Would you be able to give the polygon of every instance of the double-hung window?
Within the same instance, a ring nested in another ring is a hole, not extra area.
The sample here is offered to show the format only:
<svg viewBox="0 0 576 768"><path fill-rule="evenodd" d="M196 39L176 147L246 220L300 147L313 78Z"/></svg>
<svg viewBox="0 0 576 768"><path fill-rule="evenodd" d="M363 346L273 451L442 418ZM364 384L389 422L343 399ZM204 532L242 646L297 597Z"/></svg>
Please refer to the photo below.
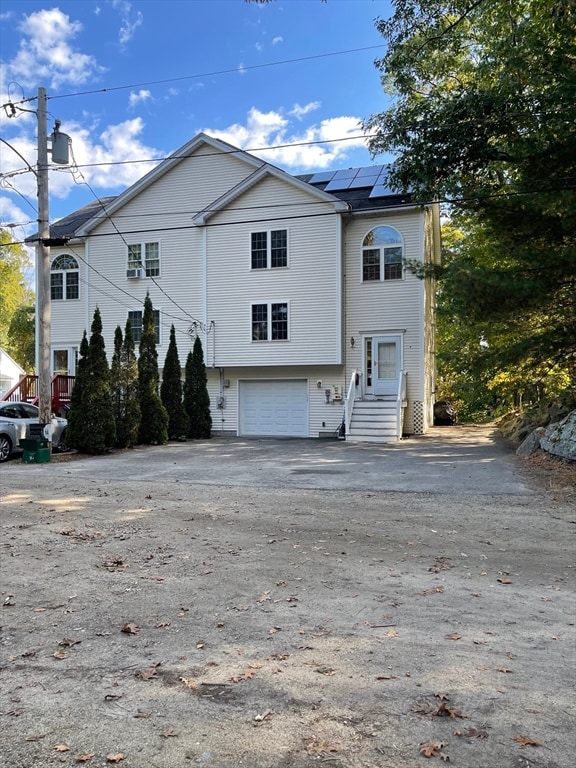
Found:
<svg viewBox="0 0 576 768"><path fill-rule="evenodd" d="M160 247L159 242L146 242L144 243L136 243L128 245L127 258L127 268L129 271L142 269L146 277L156 277L160 275Z"/></svg>
<svg viewBox="0 0 576 768"><path fill-rule="evenodd" d="M288 302L268 303L264 303L252 304L251 311L251 328L253 341L265 341L288 340L289 336L288 333L289 327L288 306Z"/></svg>
<svg viewBox="0 0 576 768"><path fill-rule="evenodd" d="M133 339L135 344L139 344L141 340L143 327L143 310L136 310L134 311L128 311L128 320L130 321ZM160 344L160 311L155 309L154 308L153 313L154 326L156 338L156 344Z"/></svg>
<svg viewBox="0 0 576 768"><path fill-rule="evenodd" d="M286 229L281 229L277 230L272 230L255 232L251 233L251 268L255 270L258 269L266 269L283 268L288 266L288 234Z"/></svg>
<svg viewBox="0 0 576 768"><path fill-rule="evenodd" d="M363 241L362 254L362 278L363 282L377 281L401 280L403 275L402 269L403 251L403 241L399 232L390 226L379 226L367 234Z"/></svg>
<svg viewBox="0 0 576 768"><path fill-rule="evenodd" d="M56 301L61 300L79 299L79 272L78 263L73 256L67 254L63 254L56 257L51 264L51 299Z"/></svg>

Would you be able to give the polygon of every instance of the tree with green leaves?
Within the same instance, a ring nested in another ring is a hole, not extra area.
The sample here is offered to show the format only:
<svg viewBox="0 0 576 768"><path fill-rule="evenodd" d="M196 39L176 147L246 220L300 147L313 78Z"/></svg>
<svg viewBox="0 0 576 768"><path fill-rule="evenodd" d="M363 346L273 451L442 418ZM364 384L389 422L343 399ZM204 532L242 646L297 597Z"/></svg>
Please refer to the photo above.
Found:
<svg viewBox="0 0 576 768"><path fill-rule="evenodd" d="M183 404L182 371L180 364L175 334L175 328L172 324L170 334L170 339L163 370L163 374L160 392L162 402L168 414L168 438L172 440L185 440L189 430L189 419Z"/></svg>
<svg viewBox="0 0 576 768"><path fill-rule="evenodd" d="M139 349L138 371L139 396L141 415L139 438L141 443L154 445L167 443L168 438L168 414L162 403L158 390L159 380L158 358L156 346L156 333L154 325L154 312L152 302L147 292L144 304L144 309L142 323L142 332Z"/></svg>
<svg viewBox="0 0 576 768"><path fill-rule="evenodd" d="M189 437L197 439L206 439L211 437L212 421L210 409L210 400L207 385L207 378L202 345L200 337L196 336L192 350L188 355L185 370L184 395L184 406L190 420Z"/></svg>
<svg viewBox="0 0 576 768"><path fill-rule="evenodd" d="M469 370L471 376L479 377L497 400L507 390L528 391L534 399L555 395L576 399L576 98L576 5L560 0L511 0L505 3L483 0L396 0L392 17L376 23L387 44L387 54L378 62L385 88L394 98L391 108L366 120L372 153L395 152L389 180L399 189L412 191L414 201L448 200L447 212L464 236L457 247L445 252L439 301L439 324L459 324L461 332L475 334L475 340L458 352L458 340L452 348L452 365Z"/></svg>
<svg viewBox="0 0 576 768"><path fill-rule="evenodd" d="M70 419L67 436L68 444L82 452L93 454L100 454L115 444L116 435L110 384L110 371L106 355L104 339L102 333L102 322L99 308L96 307L91 328L91 337L86 346L86 334L82 341L80 352L81 356L71 400Z"/></svg>
<svg viewBox="0 0 576 768"><path fill-rule="evenodd" d="M6 347L12 356L24 369L27 373L32 373L35 368L35 308L34 304L22 304L16 309L11 318L8 330L7 343Z"/></svg>
<svg viewBox="0 0 576 768"><path fill-rule="evenodd" d="M26 271L31 268L31 263L26 251L22 246L12 241L12 237L8 231L0 229L0 347L5 348L20 365L28 370L34 365L32 356L32 366L29 365L28 332L21 338L20 333L23 329L22 322L26 315L19 314L23 307L30 308L33 304L33 296L26 280Z"/></svg>
<svg viewBox="0 0 576 768"><path fill-rule="evenodd" d="M84 429L83 416L85 392L88 390L89 384L88 359L88 351L89 345L86 331L84 331L79 350L79 357L77 362L73 388L71 393L70 408L67 417L68 423L66 431L66 443L72 448L78 448L79 451L84 444Z"/></svg>
<svg viewBox="0 0 576 768"><path fill-rule="evenodd" d="M114 351L111 366L113 412L116 425L116 446L122 448L131 447L137 443L141 419L138 385L138 368L130 320L126 321L124 337L120 326L116 327L114 342Z"/></svg>

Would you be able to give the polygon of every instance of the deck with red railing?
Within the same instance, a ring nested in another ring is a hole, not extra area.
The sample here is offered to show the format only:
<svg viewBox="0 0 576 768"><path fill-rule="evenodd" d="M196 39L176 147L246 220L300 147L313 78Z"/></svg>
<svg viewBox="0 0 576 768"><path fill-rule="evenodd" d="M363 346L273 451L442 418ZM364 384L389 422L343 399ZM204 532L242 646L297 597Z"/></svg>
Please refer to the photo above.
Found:
<svg viewBox="0 0 576 768"><path fill-rule="evenodd" d="M1 401L22 402L27 402L38 405L38 376L28 374L21 377L20 381L0 398ZM66 406L70 404L71 395L74 383L75 377L61 374L52 376L51 383L52 411L58 416Z"/></svg>

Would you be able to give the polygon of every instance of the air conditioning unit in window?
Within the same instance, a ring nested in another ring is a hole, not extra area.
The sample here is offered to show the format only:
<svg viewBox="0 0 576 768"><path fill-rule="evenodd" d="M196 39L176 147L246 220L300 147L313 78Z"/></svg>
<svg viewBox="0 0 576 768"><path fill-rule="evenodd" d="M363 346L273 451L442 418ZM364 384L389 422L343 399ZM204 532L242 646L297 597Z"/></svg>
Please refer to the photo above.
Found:
<svg viewBox="0 0 576 768"><path fill-rule="evenodd" d="M138 278L142 278L143 276L143 269L141 268L134 268L132 269L128 269L126 273L127 278L132 279Z"/></svg>

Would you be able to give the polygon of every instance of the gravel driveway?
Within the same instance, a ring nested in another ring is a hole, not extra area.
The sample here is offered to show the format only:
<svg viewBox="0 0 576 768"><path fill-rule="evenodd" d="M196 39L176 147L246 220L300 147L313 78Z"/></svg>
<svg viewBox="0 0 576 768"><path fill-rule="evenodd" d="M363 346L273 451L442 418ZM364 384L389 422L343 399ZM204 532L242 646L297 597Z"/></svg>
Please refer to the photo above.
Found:
<svg viewBox="0 0 576 768"><path fill-rule="evenodd" d="M375 448L328 441L222 439L124 451L90 459L68 455L41 466L11 461L1 467L0 765L12 768L76 765L166 768L199 765L222 768L301 768L317 764L340 768L418 768L449 763L468 768L572 768L575 750L574 505L535 482L489 427L434 429L429 436Z"/></svg>

